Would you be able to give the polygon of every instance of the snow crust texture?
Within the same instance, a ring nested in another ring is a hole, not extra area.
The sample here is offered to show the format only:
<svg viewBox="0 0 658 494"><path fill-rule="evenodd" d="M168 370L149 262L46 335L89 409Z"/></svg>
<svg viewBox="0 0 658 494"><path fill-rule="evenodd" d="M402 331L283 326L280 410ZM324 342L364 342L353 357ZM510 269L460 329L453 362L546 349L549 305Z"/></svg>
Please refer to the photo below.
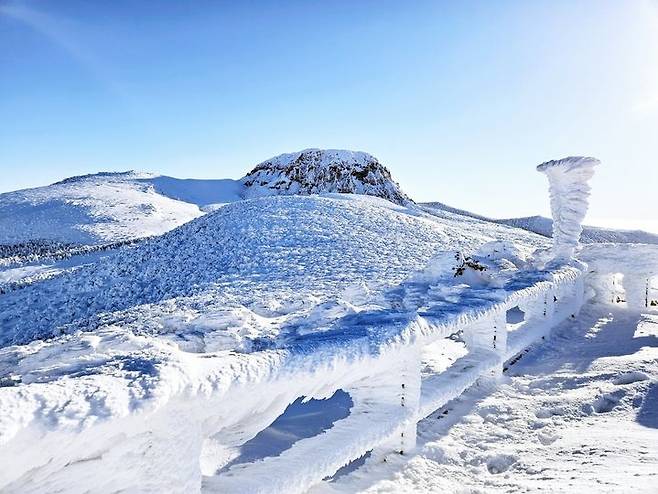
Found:
<svg viewBox="0 0 658 494"><path fill-rule="evenodd" d="M1 344L21 343L79 329L90 330L113 321L140 321L138 331L180 333L183 344L203 327L235 328L220 339L241 349L246 336L272 337L282 331L299 331L306 327L321 327L333 318L352 311L350 307L364 297L375 302L384 292L424 266L438 249L471 250L502 235L529 250L547 243L521 231L506 231L502 226L482 224L480 231L465 231L459 222L441 221L412 209L396 206L382 199L362 196L332 195L328 196L269 197L233 203L139 246L121 250L92 264L43 282L10 292L0 298Z"/></svg>

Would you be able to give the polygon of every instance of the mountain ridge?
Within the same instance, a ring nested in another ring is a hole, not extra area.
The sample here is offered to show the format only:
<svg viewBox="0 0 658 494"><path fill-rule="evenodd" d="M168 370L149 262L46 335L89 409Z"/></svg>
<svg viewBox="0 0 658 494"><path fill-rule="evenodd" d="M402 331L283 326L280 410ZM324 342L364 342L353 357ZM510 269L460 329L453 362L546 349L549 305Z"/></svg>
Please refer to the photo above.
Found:
<svg viewBox="0 0 658 494"><path fill-rule="evenodd" d="M538 215L516 218L496 219L450 206L437 201L418 203L424 210L430 212L442 211L469 217L480 220L522 229L550 238L552 234L552 219ZM623 230L584 225L580 240L583 243L637 243L658 244L658 235L641 230Z"/></svg>

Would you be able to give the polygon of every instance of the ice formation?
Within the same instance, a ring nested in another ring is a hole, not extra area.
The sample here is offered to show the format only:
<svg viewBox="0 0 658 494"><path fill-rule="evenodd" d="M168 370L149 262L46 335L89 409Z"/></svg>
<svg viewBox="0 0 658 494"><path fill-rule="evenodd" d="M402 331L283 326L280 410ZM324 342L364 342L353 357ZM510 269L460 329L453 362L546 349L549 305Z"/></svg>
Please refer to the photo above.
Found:
<svg viewBox="0 0 658 494"><path fill-rule="evenodd" d="M550 161L540 164L536 169L548 176L553 226L553 256L557 259L572 259L582 231L582 223L588 208L588 198L591 190L588 182L594 174L594 167L600 163L598 159L587 157L568 157L563 159Z"/></svg>
<svg viewBox="0 0 658 494"><path fill-rule="evenodd" d="M415 311L394 311L379 307L342 318L330 332L298 336L284 347L250 353L188 354L157 338L139 337L111 326L92 334L81 334L4 350L4 360L26 379L22 384L0 388L0 449L5 467L0 472L0 487L10 491L38 490L54 486L67 491L94 484L98 491L132 490L182 492L205 490L227 492L302 492L368 451L377 456L408 451L415 446L416 422L472 385L478 378L498 376L504 362L536 339L546 335L557 322L577 312L582 302L582 272L569 266L553 272L518 271L497 291L457 283L448 295L431 290L433 282L403 284L404 290L415 293L419 305ZM300 440L279 455L221 471L231 451L263 429L298 397L329 398L340 388L349 394L354 404L350 415L319 435ZM453 335L461 335L467 352L450 363L445 370L427 374L420 372L433 344ZM528 318L509 333L504 312L516 306L524 307ZM101 472L121 472L109 477Z"/></svg>

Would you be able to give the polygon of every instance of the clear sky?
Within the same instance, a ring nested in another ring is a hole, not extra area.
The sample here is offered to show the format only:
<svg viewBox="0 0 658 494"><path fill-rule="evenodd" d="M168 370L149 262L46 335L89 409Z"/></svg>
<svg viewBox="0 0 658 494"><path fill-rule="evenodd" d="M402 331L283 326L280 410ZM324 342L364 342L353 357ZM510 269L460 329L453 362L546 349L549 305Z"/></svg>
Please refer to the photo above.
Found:
<svg viewBox="0 0 658 494"><path fill-rule="evenodd" d="M292 2L0 0L0 192L46 184L67 176L104 170L140 169L180 177L239 178L255 164L274 155L310 147L355 149L369 152L389 167L406 192L419 201L436 200L491 216L504 217L549 213L546 181L533 168L542 161L572 155L593 155L603 161L594 180L589 223L658 231L658 0L440 1L308 1Z"/></svg>

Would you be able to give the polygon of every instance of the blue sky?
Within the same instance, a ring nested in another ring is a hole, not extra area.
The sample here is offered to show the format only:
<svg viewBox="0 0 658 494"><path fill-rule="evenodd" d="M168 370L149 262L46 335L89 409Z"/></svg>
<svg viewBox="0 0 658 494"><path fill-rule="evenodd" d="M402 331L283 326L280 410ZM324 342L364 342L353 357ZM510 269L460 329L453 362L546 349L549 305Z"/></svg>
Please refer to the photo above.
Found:
<svg viewBox="0 0 658 494"><path fill-rule="evenodd" d="M379 1L289 2L0 0L0 191L47 184L67 176L104 170L140 169L180 177L239 178L255 164L274 155L310 147L346 148L370 152L387 165L406 191L417 200L439 200L455 206L500 218L549 212L546 182L533 168L542 161L572 155L594 155L603 161L595 179L589 223L658 231L658 0L606 1L397 2Z"/></svg>

